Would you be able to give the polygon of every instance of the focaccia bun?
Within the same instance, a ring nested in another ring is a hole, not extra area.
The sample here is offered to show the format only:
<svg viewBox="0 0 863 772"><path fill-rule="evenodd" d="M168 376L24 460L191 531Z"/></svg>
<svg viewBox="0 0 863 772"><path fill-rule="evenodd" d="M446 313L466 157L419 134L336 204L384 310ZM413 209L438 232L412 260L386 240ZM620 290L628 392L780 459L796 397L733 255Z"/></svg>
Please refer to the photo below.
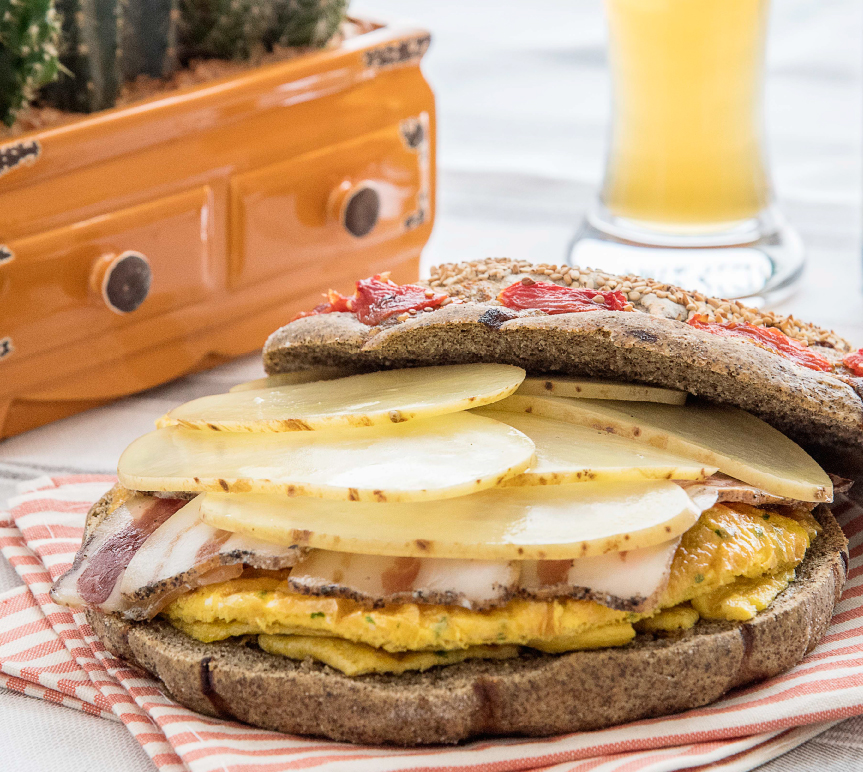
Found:
<svg viewBox="0 0 863 772"><path fill-rule="evenodd" d="M834 333L799 321L634 276L614 276L587 269L533 265L499 258L433 268L430 280L418 283L462 301L408 318L392 317L379 326L366 326L350 313L332 313L298 319L274 333L264 347L264 363L268 373L286 372L318 365L332 365L358 371L468 362L497 362L519 365L532 374L549 372L614 378L683 390L711 401L734 405L751 412L806 446L863 448L863 381L840 364L852 346ZM570 286L622 292L637 313L603 311L549 315L537 310L515 312L496 301L499 291L524 278ZM811 370L747 341L713 335L685 323L693 314L778 328L838 366L832 373Z"/></svg>
<svg viewBox="0 0 863 772"><path fill-rule="evenodd" d="M206 644L192 639L160 619L140 624L88 609L88 622L110 651L156 676L174 699L193 710L292 734L324 736L338 741L407 746L456 742L479 735L549 735L597 729L630 721L674 713L708 704L736 686L773 676L793 666L817 644L827 628L844 583L848 564L847 541L827 505L820 505L815 513L823 528L797 571L797 579L764 611L747 623L699 621L690 631L661 637L641 633L625 647L551 655L535 653L504 661L471 661L418 673L351 677L312 661L297 662L260 651L253 637ZM111 492L95 505L88 516L88 531L104 516L110 504Z"/></svg>

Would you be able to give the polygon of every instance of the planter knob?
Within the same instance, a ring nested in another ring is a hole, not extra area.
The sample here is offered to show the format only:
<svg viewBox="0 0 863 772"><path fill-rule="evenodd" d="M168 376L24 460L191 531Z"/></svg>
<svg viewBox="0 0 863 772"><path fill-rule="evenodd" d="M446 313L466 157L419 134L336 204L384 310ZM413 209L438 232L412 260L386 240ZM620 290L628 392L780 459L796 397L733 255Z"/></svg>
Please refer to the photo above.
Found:
<svg viewBox="0 0 863 772"><path fill-rule="evenodd" d="M366 181L355 184L346 181L333 191L330 202L334 214L348 233L356 238L361 238L369 234L375 227L379 219L381 208L381 195L373 184Z"/></svg>
<svg viewBox="0 0 863 772"><path fill-rule="evenodd" d="M134 251L125 251L119 255L107 254L96 261L91 272L91 288L100 295L105 304L112 312L122 315L134 312L147 298L151 286L152 274L150 264L145 255Z"/></svg>

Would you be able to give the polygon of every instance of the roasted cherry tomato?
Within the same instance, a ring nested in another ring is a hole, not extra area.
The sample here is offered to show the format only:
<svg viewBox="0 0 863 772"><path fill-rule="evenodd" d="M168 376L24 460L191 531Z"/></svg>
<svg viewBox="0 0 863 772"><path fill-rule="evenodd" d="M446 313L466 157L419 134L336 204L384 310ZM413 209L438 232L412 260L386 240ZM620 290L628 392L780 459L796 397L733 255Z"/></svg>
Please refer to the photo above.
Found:
<svg viewBox="0 0 863 772"><path fill-rule="evenodd" d="M847 355L842 360L843 364L853 372L857 376L863 377L863 349L859 349L855 352Z"/></svg>
<svg viewBox="0 0 863 772"><path fill-rule="evenodd" d="M310 311L301 312L294 316L291 321L306 317L337 312L353 312L354 297L345 297L336 291L331 289L326 294L327 302L319 305Z"/></svg>
<svg viewBox="0 0 863 772"><path fill-rule="evenodd" d="M292 321L305 317L336 312L353 312L359 321L370 326L376 325L393 315L406 312L438 308L448 297L416 285L398 285L380 274L374 277L356 282L356 293L348 298L333 290L327 293L327 302L317 306L310 311L297 314Z"/></svg>
<svg viewBox="0 0 863 772"><path fill-rule="evenodd" d="M747 322L708 322L706 315L696 315L687 322L690 326L715 335L741 339L786 358L809 369L828 372L832 370L832 364L824 357L798 341L787 336L780 329L769 327L758 327Z"/></svg>
<svg viewBox="0 0 863 772"><path fill-rule="evenodd" d="M391 316L413 310L419 311L428 308L438 308L447 296L436 294L431 290L415 285L398 285L379 276L375 276L369 279L358 281L354 311L359 321L370 326L377 325Z"/></svg>
<svg viewBox="0 0 863 772"><path fill-rule="evenodd" d="M622 292L592 290L558 285L550 282L536 282L527 278L504 289L498 296L498 300L505 306L515 310L538 309L550 314L572 313L601 310L624 311L628 300Z"/></svg>

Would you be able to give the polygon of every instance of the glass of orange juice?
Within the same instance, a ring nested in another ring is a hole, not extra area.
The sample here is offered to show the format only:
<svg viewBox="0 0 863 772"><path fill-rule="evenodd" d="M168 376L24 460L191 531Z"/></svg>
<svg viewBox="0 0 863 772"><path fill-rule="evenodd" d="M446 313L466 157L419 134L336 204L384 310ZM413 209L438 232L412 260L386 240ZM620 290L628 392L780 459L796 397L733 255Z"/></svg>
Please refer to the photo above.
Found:
<svg viewBox="0 0 863 772"><path fill-rule="evenodd" d="M613 117L605 177L600 193L571 246L570 263L624 274L636 273L723 297L773 298L792 286L802 271L804 256L800 238L786 225L774 203L765 154L762 115L765 43L769 12L769 0L605 0L613 92Z"/></svg>

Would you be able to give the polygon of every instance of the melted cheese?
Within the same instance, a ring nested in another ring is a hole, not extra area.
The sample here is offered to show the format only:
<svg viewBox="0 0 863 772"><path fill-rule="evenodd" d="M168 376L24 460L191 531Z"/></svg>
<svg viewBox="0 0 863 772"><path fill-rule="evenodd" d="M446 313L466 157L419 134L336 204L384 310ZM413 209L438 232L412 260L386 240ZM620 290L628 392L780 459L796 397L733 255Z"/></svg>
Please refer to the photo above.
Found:
<svg viewBox="0 0 863 772"><path fill-rule="evenodd" d="M514 600L500 608L480 612L452 606L402 604L372 610L355 601L295 594L281 576L248 576L193 591L175 601L165 612L170 622L197 640L214 641L237 635L259 634L262 647L292 658L310 657L348 673L399 672L462 660L436 661L434 652L459 652L459 657L485 656L481 647L529 646L549 653L624 645L634 638L635 630L668 632L690 628L700 618L746 621L768 606L791 580L819 526L805 509L786 516L742 504L713 506L683 538L673 561L670 579L656 612L641 616L608 608L594 602L565 599L550 601ZM384 658L375 660L364 647L369 647ZM415 659L404 656L408 651L423 654Z"/></svg>

